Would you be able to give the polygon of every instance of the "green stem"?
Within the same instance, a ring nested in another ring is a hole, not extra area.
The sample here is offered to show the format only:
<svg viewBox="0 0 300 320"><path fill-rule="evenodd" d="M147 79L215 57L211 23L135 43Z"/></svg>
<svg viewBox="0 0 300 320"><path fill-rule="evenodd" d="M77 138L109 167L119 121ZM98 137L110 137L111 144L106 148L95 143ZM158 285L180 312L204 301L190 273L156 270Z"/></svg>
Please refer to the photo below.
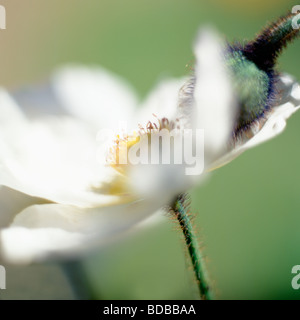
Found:
<svg viewBox="0 0 300 320"><path fill-rule="evenodd" d="M171 207L171 209L175 215L178 220L184 236L186 245L190 256L194 271L198 284L199 291L201 300L211 300L212 298L211 292L209 287L208 282L207 276L204 267L204 260L200 250L196 235L195 235L189 212L189 204L187 204L186 195L179 195L176 199Z"/></svg>
<svg viewBox="0 0 300 320"><path fill-rule="evenodd" d="M69 281L76 299L81 300L96 300L97 298L93 289L87 277L81 261L73 260L72 261L68 261L61 263L61 265Z"/></svg>

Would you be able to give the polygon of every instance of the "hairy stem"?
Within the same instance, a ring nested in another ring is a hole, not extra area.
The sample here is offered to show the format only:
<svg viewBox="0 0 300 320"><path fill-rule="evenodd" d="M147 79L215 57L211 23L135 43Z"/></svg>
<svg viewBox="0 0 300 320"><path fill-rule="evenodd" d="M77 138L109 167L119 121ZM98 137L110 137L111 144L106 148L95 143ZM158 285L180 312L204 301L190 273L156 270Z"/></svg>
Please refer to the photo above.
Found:
<svg viewBox="0 0 300 320"><path fill-rule="evenodd" d="M245 57L254 62L259 68L263 70L268 71L272 70L275 64L278 57L284 48L295 39L299 37L300 29L295 28L294 24L297 20L297 13L292 13L288 12L286 15L278 19L274 22L269 25L252 41L247 44L243 50Z"/></svg>
<svg viewBox="0 0 300 320"><path fill-rule="evenodd" d="M208 283L208 279L205 271L203 257L201 253L197 238L193 230L193 226L191 221L191 217L189 213L189 205L186 199L186 195L179 195L176 199L171 207L171 210L174 214L178 220L183 233L186 245L190 256L194 271L197 281L201 300L212 300L212 295Z"/></svg>

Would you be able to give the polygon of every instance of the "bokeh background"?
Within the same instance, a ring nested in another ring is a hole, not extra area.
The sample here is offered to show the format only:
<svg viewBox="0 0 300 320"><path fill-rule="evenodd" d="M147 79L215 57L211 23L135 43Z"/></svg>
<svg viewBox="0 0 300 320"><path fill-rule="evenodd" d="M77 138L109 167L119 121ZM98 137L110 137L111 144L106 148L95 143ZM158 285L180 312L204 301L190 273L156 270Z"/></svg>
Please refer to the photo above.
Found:
<svg viewBox="0 0 300 320"><path fill-rule="evenodd" d="M142 99L157 81L165 77L188 75L193 64L192 43L198 27L209 24L215 26L229 41L250 39L269 21L289 11L298 2L285 0L212 0L84 0L2 0L0 4L7 8L7 30L0 30L0 84L12 90L25 84L42 82L56 67L71 62L103 66L124 77L135 87ZM300 263L300 171L300 112L289 120L287 130L279 137L247 152L230 164L214 172L206 184L192 191L192 206L196 217L195 221L207 260L207 266L219 299L300 299L300 292L291 288L291 267ZM197 299L197 289L179 230L174 223L165 219L158 224L150 226L88 258L84 265L87 276L99 299ZM72 299L73 295L65 276L55 264L24 267L7 266L7 289L0 291L0 299ZM299 62L300 40L289 47L280 60L279 69L291 73L300 80L300 66Z"/></svg>

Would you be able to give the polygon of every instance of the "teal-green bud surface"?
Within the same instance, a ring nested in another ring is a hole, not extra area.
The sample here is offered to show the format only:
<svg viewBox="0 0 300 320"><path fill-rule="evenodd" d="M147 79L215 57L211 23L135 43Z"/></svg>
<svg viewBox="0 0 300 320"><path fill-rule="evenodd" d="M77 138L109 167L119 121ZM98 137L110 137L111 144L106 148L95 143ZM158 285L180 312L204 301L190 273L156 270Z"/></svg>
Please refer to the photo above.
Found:
<svg viewBox="0 0 300 320"><path fill-rule="evenodd" d="M293 23L297 17L297 14L289 13L268 26L253 40L243 45L238 42L228 46L225 55L226 64L232 72L232 82L239 101L239 111L234 132L234 135L238 135L242 130L247 130L253 123L265 115L277 101L279 92L276 88L276 84L278 80L279 74L276 68L277 58L288 43L294 40L299 34L300 29L296 29Z"/></svg>

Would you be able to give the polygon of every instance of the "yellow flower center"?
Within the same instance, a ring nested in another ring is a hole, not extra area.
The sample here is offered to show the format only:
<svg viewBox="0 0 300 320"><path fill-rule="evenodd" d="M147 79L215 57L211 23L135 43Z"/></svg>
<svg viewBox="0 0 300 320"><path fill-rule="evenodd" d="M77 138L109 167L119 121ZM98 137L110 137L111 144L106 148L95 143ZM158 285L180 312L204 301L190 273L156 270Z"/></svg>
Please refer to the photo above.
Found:
<svg viewBox="0 0 300 320"><path fill-rule="evenodd" d="M148 143L151 142L151 134L158 132L163 129L171 130L174 125L165 118L158 120L158 124L149 121L145 128L139 125L139 130L135 131L131 134L117 134L110 149L106 160L109 167L113 168L115 172L112 176L112 180L101 184L101 186L94 188L95 191L107 194L114 195L130 196L132 194L131 192L128 170L130 170L131 164L129 157L129 153L130 149L138 143L144 138L147 137Z"/></svg>
<svg viewBox="0 0 300 320"><path fill-rule="evenodd" d="M164 129L171 131L173 128L173 123L168 121L167 117L162 119L157 119L158 124L149 121L144 129L140 124L138 132L134 131L131 135L117 135L113 145L110 150L107 160L108 164L117 171L121 174L125 174L129 164L130 166L130 160L128 156L130 149L144 138L147 138L148 143L151 143L151 134L156 133Z"/></svg>

